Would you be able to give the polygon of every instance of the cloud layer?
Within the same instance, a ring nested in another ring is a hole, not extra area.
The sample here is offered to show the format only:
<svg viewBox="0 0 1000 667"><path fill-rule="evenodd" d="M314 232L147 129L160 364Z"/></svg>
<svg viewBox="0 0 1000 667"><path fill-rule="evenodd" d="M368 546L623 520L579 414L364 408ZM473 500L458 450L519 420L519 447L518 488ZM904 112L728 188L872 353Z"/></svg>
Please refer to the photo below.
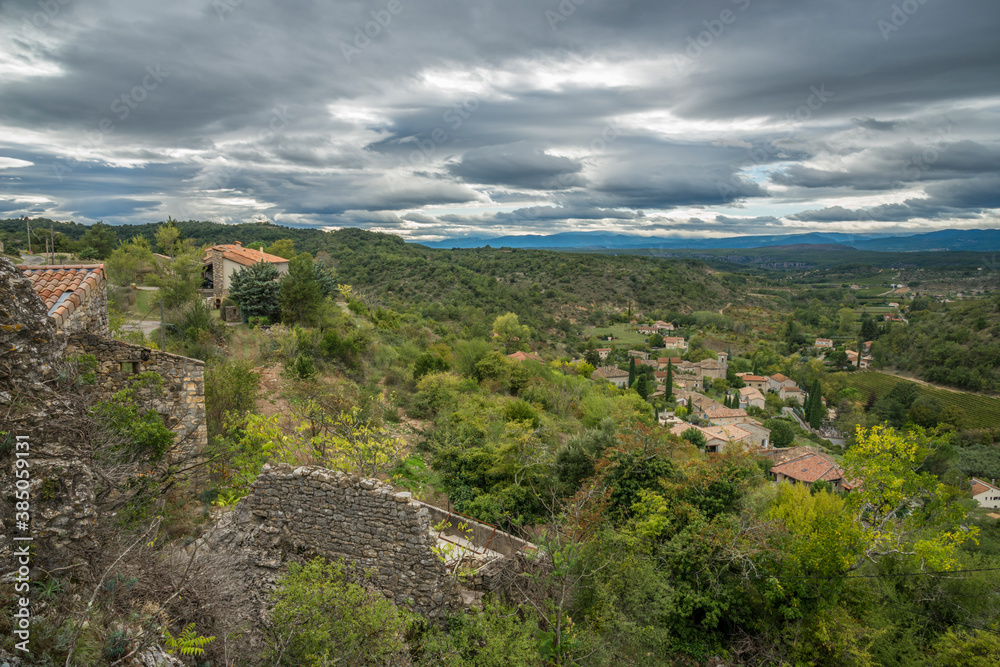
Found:
<svg viewBox="0 0 1000 667"><path fill-rule="evenodd" d="M957 6L933 0L802 0L721 0L709 3L602 0L351 1L181 0L171 3L0 0L0 210L5 216L38 215L81 221L145 222L174 217L240 222L265 216L282 224L328 227L359 226L428 241L446 236L602 230L648 234L705 235L810 231L919 231L948 227L997 227L1000 214L1000 39L1000 5L993 0L969 0Z"/></svg>

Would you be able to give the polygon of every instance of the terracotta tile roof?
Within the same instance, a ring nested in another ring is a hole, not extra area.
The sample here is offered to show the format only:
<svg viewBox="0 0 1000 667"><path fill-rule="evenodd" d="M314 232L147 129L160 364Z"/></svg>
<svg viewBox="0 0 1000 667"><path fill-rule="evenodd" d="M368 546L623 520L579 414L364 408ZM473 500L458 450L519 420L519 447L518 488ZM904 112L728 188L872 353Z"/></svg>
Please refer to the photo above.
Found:
<svg viewBox="0 0 1000 667"><path fill-rule="evenodd" d="M36 293L42 298L48 310L48 315L54 319L57 327L61 328L78 306L90 298L91 294L99 289L106 278L104 263L90 265L45 265L19 266L22 273L31 283Z"/></svg>
<svg viewBox="0 0 1000 667"><path fill-rule="evenodd" d="M608 379L625 377L626 379L629 375L629 373L613 366L603 366L598 368L594 371L593 375Z"/></svg>
<svg viewBox="0 0 1000 667"><path fill-rule="evenodd" d="M997 487L975 478L972 478L971 483L972 491L972 495L975 496L988 491L1000 491Z"/></svg>
<svg viewBox="0 0 1000 667"><path fill-rule="evenodd" d="M535 361L540 362L542 361L541 357L536 354L532 353L526 353L522 351L519 351L514 353L507 355L509 359L510 358L520 361L532 360Z"/></svg>
<svg viewBox="0 0 1000 667"><path fill-rule="evenodd" d="M203 261L207 263L212 261L213 251L218 250L222 252L224 258L242 265L247 266L253 265L263 261L276 264L284 263L288 263L290 260L259 250L245 248L237 244L222 244L213 246L207 250Z"/></svg>
<svg viewBox="0 0 1000 667"><path fill-rule="evenodd" d="M843 474L838 466L827 459L816 454L811 453L772 467L771 472L777 474L781 474L797 481L810 484L820 480L832 482L843 479Z"/></svg>
<svg viewBox="0 0 1000 667"><path fill-rule="evenodd" d="M767 378L763 376L755 375L744 375L741 379L745 382L763 382L767 380Z"/></svg>
<svg viewBox="0 0 1000 667"><path fill-rule="evenodd" d="M780 383L785 381L789 379L788 377L783 375L783 374L778 373L771 376L771 378L775 381Z"/></svg>
<svg viewBox="0 0 1000 667"><path fill-rule="evenodd" d="M714 408L706 409L705 413L705 417L710 420L713 419L747 416L747 412L742 409L737 409L722 407L718 408Z"/></svg>

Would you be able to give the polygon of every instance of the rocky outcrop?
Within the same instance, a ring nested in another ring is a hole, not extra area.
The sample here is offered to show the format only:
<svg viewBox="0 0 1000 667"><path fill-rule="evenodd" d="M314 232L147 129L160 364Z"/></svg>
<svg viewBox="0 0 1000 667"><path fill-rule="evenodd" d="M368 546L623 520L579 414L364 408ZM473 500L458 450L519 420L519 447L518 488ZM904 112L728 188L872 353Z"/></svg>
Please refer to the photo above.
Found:
<svg viewBox="0 0 1000 667"><path fill-rule="evenodd" d="M59 334L42 301L35 293L31 285L8 259L0 258L0 390L9 402L13 391L41 391L45 389L45 383L53 379L57 372L57 362L61 359L65 346L65 339Z"/></svg>

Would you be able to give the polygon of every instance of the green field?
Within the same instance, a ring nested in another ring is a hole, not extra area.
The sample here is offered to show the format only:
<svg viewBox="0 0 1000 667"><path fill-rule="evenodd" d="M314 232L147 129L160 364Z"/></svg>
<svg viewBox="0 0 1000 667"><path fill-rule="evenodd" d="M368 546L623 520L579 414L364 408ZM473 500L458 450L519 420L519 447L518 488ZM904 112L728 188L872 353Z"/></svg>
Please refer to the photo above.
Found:
<svg viewBox="0 0 1000 667"><path fill-rule="evenodd" d="M616 324L608 327L602 327L588 328L584 330L584 337L596 336L599 338L605 338L609 335L613 336L615 340L610 342L619 347L626 346L630 347L644 345L648 335L636 332L635 325L620 324Z"/></svg>
<svg viewBox="0 0 1000 667"><path fill-rule="evenodd" d="M963 392L939 389L875 371L836 374L845 378L846 386L856 388L866 395L872 391L880 398L899 383L907 383L916 385L920 394L932 396L940 402L943 407L954 406L964 411L966 416L966 426L973 428L994 428L1000 425L1000 399Z"/></svg>

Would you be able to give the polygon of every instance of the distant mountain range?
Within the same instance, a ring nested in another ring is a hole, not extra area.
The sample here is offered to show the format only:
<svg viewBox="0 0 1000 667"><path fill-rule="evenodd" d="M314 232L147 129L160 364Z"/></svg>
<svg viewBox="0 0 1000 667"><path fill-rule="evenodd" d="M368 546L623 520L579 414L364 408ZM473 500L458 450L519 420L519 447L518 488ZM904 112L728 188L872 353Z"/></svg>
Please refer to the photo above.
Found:
<svg viewBox="0 0 1000 667"><path fill-rule="evenodd" d="M862 250L893 252L972 250L979 251L1000 251L1000 230L991 229L973 230L960 230L950 229L911 235L827 233L812 233L784 235L741 236L722 238L697 238L651 237L600 232L572 232L549 235L520 235L490 238L476 237L459 237L421 244L432 248L477 248L486 246L533 249L605 249L740 249L798 245L831 245Z"/></svg>

